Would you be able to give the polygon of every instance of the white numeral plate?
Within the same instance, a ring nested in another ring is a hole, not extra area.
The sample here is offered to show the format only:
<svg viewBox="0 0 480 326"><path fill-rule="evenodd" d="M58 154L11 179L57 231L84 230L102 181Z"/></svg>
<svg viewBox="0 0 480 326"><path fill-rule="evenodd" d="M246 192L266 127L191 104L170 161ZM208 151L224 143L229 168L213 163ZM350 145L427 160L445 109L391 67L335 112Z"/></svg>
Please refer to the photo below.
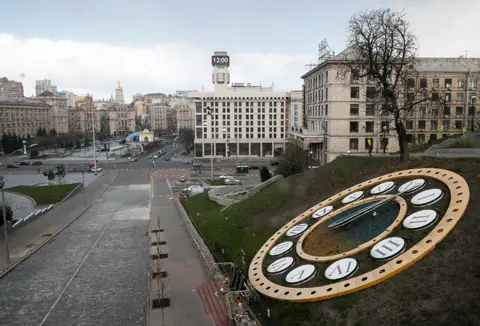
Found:
<svg viewBox="0 0 480 326"><path fill-rule="evenodd" d="M358 191L353 193L352 193L343 198L342 201L343 204L347 204L355 201L359 199L363 196L364 192L362 191Z"/></svg>
<svg viewBox="0 0 480 326"><path fill-rule="evenodd" d="M311 278L315 273L315 266L310 264L306 264L308 265L304 265L297 267L291 271L286 275L286 282L292 284L299 283L307 280Z"/></svg>
<svg viewBox="0 0 480 326"><path fill-rule="evenodd" d="M405 218L403 222L403 226L408 229L415 230L421 229L429 226L435 222L438 217L438 213L434 210L422 210L412 214Z"/></svg>
<svg viewBox="0 0 480 326"><path fill-rule="evenodd" d="M427 182L423 179L415 179L405 183L399 187L398 191L402 193L410 193L415 191L423 187L426 183Z"/></svg>
<svg viewBox="0 0 480 326"><path fill-rule="evenodd" d="M293 247L293 242L291 241L285 241L287 242L283 242L275 246L270 250L269 254L272 256L277 256L287 252L288 251Z"/></svg>
<svg viewBox="0 0 480 326"><path fill-rule="evenodd" d="M388 259L396 256L404 250L406 246L406 242L403 238L397 237L391 237L383 240L378 243L371 249L370 254L374 259L381 260Z"/></svg>
<svg viewBox="0 0 480 326"><path fill-rule="evenodd" d="M337 280L345 278L351 275L356 271L358 267L358 263L355 259L351 258L345 258L332 263L325 271L325 277L330 280Z"/></svg>
<svg viewBox="0 0 480 326"><path fill-rule="evenodd" d="M443 195L443 191L439 189L429 189L421 192L417 194L411 199L411 203L414 205L424 205L431 204L439 200Z"/></svg>
<svg viewBox="0 0 480 326"><path fill-rule="evenodd" d="M287 231L286 235L290 237L292 237L300 235L302 233L308 228L308 224L306 223L301 223L296 225Z"/></svg>
<svg viewBox="0 0 480 326"><path fill-rule="evenodd" d="M315 219L323 217L327 215L333 211L333 206L326 206L316 211L311 217Z"/></svg>
<svg viewBox="0 0 480 326"><path fill-rule="evenodd" d="M395 182L391 181L388 181L377 185L370 190L371 195L375 195L387 192L391 190L395 187Z"/></svg>
<svg viewBox="0 0 480 326"><path fill-rule="evenodd" d="M285 257L277 260L270 264L267 268L267 272L272 274L279 273L283 272L284 271L293 265L294 261L295 260L291 257Z"/></svg>

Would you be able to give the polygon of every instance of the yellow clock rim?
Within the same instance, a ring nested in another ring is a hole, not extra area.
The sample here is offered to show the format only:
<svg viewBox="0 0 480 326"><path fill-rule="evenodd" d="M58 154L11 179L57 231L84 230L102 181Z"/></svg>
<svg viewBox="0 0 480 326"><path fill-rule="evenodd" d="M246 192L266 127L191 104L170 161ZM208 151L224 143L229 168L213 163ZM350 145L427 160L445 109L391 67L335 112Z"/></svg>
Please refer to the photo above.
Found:
<svg viewBox="0 0 480 326"><path fill-rule="evenodd" d="M455 226L465 213L470 196L468 184L463 177L451 171L433 168L423 168L399 171L368 180L347 189L325 200L299 215L285 225L270 238L266 242L259 250L251 262L248 273L250 282L257 291L270 298L294 302L310 302L324 300L338 296L356 292L378 284L406 269L421 259L435 247ZM444 183L450 191L450 203L443 216L427 236L403 253L392 260L373 270L349 279L323 286L303 288L282 286L274 283L265 277L262 266L266 256L271 248L275 245L277 240L285 234L291 227L308 218L316 211L351 193L371 187L383 182L415 177L424 177L436 179Z"/></svg>

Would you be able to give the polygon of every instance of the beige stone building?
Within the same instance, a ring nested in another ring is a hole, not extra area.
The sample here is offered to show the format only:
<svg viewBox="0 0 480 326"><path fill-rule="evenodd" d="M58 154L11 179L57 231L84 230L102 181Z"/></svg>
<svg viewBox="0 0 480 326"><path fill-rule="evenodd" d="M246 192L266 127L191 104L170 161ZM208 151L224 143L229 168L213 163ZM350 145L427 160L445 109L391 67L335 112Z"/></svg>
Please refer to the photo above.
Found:
<svg viewBox="0 0 480 326"><path fill-rule="evenodd" d="M45 128L47 131L50 125L49 120L50 105L40 101L25 98L21 98L0 96L0 134L7 133L14 133L21 136L27 136L29 133L32 137L36 135L39 128Z"/></svg>
<svg viewBox="0 0 480 326"><path fill-rule="evenodd" d="M147 106L145 102L138 100L134 102L134 107L136 112L136 116L138 117L142 116L142 115L147 113Z"/></svg>
<svg viewBox="0 0 480 326"><path fill-rule="evenodd" d="M67 98L65 97L57 96L51 92L45 91L37 96L37 99L46 103L50 105L51 107L49 114L49 130L55 129L58 134L64 134L69 132L69 128L68 125L69 121L67 105Z"/></svg>
<svg viewBox="0 0 480 326"><path fill-rule="evenodd" d="M170 100L167 97L163 98L152 98L147 106L150 117L151 130L155 133L159 133L166 132L168 127L167 121L167 117L169 114L169 112L174 109L170 106Z"/></svg>
<svg viewBox="0 0 480 326"><path fill-rule="evenodd" d="M23 98L24 96L24 92L23 85L21 82L17 82L12 80L9 80L5 77L1 78L0 79L0 96L7 97L19 98Z"/></svg>
<svg viewBox="0 0 480 326"><path fill-rule="evenodd" d="M174 104L174 108L176 115L177 134L180 129L185 128L195 130L195 103L187 99L183 98L175 101Z"/></svg>
<svg viewBox="0 0 480 326"><path fill-rule="evenodd" d="M69 132L85 132L86 130L86 111L84 108L80 108L76 107L78 108L71 109L68 111L69 125Z"/></svg>
<svg viewBox="0 0 480 326"><path fill-rule="evenodd" d="M375 87L368 81L357 78L349 72L345 73L345 69L342 65L345 53L340 54L324 61L302 76L304 80L304 99L306 123L301 130L290 132L289 140L309 151L313 159L323 162L328 162L340 155L359 153L368 153L368 141L373 143L373 152L383 152L383 143L388 143L390 152L398 151L398 141L393 125L392 117L382 113L377 104L370 98L375 96ZM421 103L409 114L403 117L410 143L422 143L442 137L462 132L462 128L471 128L472 124L478 131L478 107L476 103L477 80L480 75L480 58L419 58L414 65L407 67L416 73L408 82L407 97L417 100L425 96L434 100Z"/></svg>

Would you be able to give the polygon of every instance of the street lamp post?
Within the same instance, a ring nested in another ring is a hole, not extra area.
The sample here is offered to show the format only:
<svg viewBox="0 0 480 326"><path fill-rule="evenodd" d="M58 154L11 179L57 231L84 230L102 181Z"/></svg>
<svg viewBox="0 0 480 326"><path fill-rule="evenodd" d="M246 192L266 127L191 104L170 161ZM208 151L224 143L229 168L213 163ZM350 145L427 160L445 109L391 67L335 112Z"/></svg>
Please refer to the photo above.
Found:
<svg viewBox="0 0 480 326"><path fill-rule="evenodd" d="M470 97L470 102L472 111L471 120L471 131L474 132L475 130L474 126L475 120L474 121L475 115L475 108L476 96L474 95Z"/></svg>
<svg viewBox="0 0 480 326"><path fill-rule="evenodd" d="M383 129L383 153L386 154L387 141L386 137L387 127L385 124L382 129Z"/></svg>
<svg viewBox="0 0 480 326"><path fill-rule="evenodd" d="M26 142L27 144L26 140L24 140L22 141L23 147L23 155L26 155L27 154L26 147Z"/></svg>
<svg viewBox="0 0 480 326"><path fill-rule="evenodd" d="M0 185L2 193L2 201L3 219L4 225L3 223L4 228L4 232L5 250L5 255L6 263L10 265L10 256L8 242L7 218L6 207L4 192L4 188L5 184L3 175L0 175Z"/></svg>
<svg viewBox="0 0 480 326"><path fill-rule="evenodd" d="M207 114L210 115L210 124L211 128L212 140L210 144L210 163L211 177L212 183L214 179L213 176L213 159L214 153L213 134L213 114L212 109L211 111L209 107L207 107ZM202 132L202 141L203 139L203 130ZM206 122L203 124L206 125Z"/></svg>

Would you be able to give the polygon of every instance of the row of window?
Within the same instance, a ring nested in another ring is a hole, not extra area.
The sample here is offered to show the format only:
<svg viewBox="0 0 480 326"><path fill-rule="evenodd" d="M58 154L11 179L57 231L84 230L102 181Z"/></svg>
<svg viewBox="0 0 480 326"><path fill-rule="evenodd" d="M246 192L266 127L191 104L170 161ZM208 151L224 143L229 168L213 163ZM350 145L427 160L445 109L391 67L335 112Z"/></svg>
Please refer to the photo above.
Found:
<svg viewBox="0 0 480 326"><path fill-rule="evenodd" d="M450 120L444 120L439 122L438 120L430 120L430 130L441 130L460 129L464 128L464 124L463 120L455 120L452 127ZM375 133L375 121L365 121L365 133ZM359 121L351 121L349 128L350 133L359 133ZM423 130L426 129L426 120L417 120L417 129ZM388 131L389 127L386 122L381 122L379 132ZM408 131L414 129L414 122L410 120L406 122L405 127Z"/></svg>
<svg viewBox="0 0 480 326"><path fill-rule="evenodd" d="M232 106L237 107L255 107L255 103L257 104L256 107L265 107L267 103L269 107L277 107L277 103L279 103L278 107L284 107L285 103L284 101L278 102L256 102L251 101L249 102L235 102L234 101ZM215 107L219 107L219 103L223 107L230 107L232 103L232 102L203 102L203 106L204 108L208 107L212 108Z"/></svg>

